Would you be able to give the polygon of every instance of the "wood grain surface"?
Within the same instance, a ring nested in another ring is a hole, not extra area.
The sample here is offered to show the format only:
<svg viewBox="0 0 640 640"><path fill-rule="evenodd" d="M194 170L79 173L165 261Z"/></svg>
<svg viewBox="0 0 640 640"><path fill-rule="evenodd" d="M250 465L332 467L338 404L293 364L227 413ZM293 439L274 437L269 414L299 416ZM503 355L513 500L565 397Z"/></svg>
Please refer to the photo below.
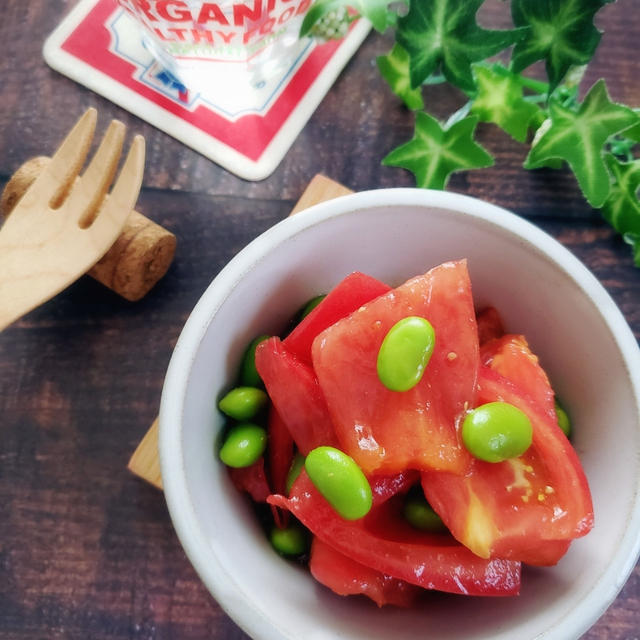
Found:
<svg viewBox="0 0 640 640"><path fill-rule="evenodd" d="M100 128L114 116L147 140L147 162L143 188L136 209L178 236L176 258L168 273L144 299L131 303L86 277L0 334L0 620L0 639L236 639L247 638L205 590L186 558L171 525L162 492L128 472L127 461L157 414L164 373L183 323L203 291L220 269L254 237L288 215L313 176L320 172L354 190L414 185L411 174L379 164L384 154L413 135L413 118L390 93L375 67L375 57L389 51L391 39L371 33L317 109L274 174L262 182L246 183L110 102L48 68L40 55L43 41L75 3L70 0L4 0L0 22L0 189L25 159L51 153L81 113L89 106L98 108ZM492 127L480 127L481 140L497 155L495 168L455 175L448 188L509 208L543 228L585 262L619 305L636 336L640 338L640 270L633 267L628 247L585 203L569 172L523 171L525 148ZM601 10L596 23L606 31L586 82L604 76L614 99L640 106L640 8L636 0L619 0ZM587 640L638 640L640 636L640 570L637 566L612 606L583 638ZM460 103L461 96L453 89L442 87L430 92L429 109L444 117ZM506 24L502 2L490 0L481 17L486 24Z"/></svg>

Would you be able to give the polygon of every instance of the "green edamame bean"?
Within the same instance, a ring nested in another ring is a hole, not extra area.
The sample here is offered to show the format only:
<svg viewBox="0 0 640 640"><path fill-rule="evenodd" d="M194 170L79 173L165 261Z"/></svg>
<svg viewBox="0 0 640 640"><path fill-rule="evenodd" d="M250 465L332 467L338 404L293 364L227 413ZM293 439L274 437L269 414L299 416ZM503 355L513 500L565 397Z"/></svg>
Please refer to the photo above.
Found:
<svg viewBox="0 0 640 640"><path fill-rule="evenodd" d="M433 509L426 500L421 491L410 491L407 495L403 507L403 514L406 520L414 527L420 530L435 533L445 533L447 530L439 515Z"/></svg>
<svg viewBox="0 0 640 640"><path fill-rule="evenodd" d="M232 427L227 435L219 453L220 458L225 465L235 468L241 468L250 466L258 460L266 448L267 436L265 429L257 425L250 423L241 423Z"/></svg>
<svg viewBox="0 0 640 640"><path fill-rule="evenodd" d="M252 418L268 403L268 395L262 390L254 387L242 386L231 390L218 402L218 408L229 417L239 421L244 421Z"/></svg>
<svg viewBox="0 0 640 640"><path fill-rule="evenodd" d="M383 385L393 391L406 391L414 387L419 382L432 355L435 343L435 332L428 320L417 316L409 316L399 321L389 330L380 347L377 360L377 368L378 376Z"/></svg>
<svg viewBox="0 0 640 640"><path fill-rule="evenodd" d="M271 531L269 538L272 545L276 551L282 555L289 556L297 556L303 554L308 548L308 537L306 531L300 527L295 525L291 525L284 528L274 527Z"/></svg>
<svg viewBox="0 0 640 640"><path fill-rule="evenodd" d="M292 462L287 475L285 484L286 494L289 495L292 487L295 481L298 477L303 467L305 462L305 458L299 453L297 453Z"/></svg>
<svg viewBox="0 0 640 640"><path fill-rule="evenodd" d="M261 335L252 340L245 351L243 357L240 370L240 382L243 386L258 387L262 386L262 380L257 371L255 363L255 355L256 347L262 342L271 336L266 335Z"/></svg>
<svg viewBox="0 0 640 640"><path fill-rule="evenodd" d="M348 520L356 520L367 514L372 504L372 492L368 481L364 474L352 458L343 452L335 448L327 446L320 446L308 453L305 462L305 470L314 485L339 515Z"/></svg>
<svg viewBox="0 0 640 640"><path fill-rule="evenodd" d="M555 409L558 421L558 424L565 435L568 439L571 434L571 422L569 417L567 413L557 401L555 403Z"/></svg>
<svg viewBox="0 0 640 640"><path fill-rule="evenodd" d="M532 425L527 415L515 406L505 402L491 402L478 407L467 414L462 424L462 436L464 444L472 455L482 460L493 463L520 456L528 449L532 441Z"/></svg>
<svg viewBox="0 0 640 640"><path fill-rule="evenodd" d="M302 310L300 314L300 320L304 319L309 313L323 301L326 295L322 294L315 297L309 300L305 305Z"/></svg>

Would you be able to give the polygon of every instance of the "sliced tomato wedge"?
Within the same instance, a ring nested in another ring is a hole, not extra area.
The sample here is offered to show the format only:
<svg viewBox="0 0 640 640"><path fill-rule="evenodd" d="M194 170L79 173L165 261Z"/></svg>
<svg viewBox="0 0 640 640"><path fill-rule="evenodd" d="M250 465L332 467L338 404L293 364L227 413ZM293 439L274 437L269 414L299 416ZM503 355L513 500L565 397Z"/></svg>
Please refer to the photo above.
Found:
<svg viewBox="0 0 640 640"><path fill-rule="evenodd" d="M319 334L312 347L313 366L328 407L341 448L353 458L366 473L397 473L409 468L428 470L445 470L462 473L471 461L461 442L458 426L459 419L467 407L474 404L479 352L477 330L469 277L465 261L445 263L373 300ZM406 316L419 316L428 319L435 331L435 348L420 382L408 392L395 392L384 387L377 376L377 356L382 341L393 325Z"/></svg>
<svg viewBox="0 0 640 640"><path fill-rule="evenodd" d="M593 509L587 481L576 453L554 419L534 401L535 393L528 394L510 380L488 366L480 368L478 404L499 400L508 402L524 411L533 423L533 443L521 457L494 464L475 459L467 475L422 473L422 484L426 498L456 538L481 558L508 558L534 565L554 565L567 550L571 540L589 532L593 525ZM518 358L528 357L524 351L514 351Z"/></svg>
<svg viewBox="0 0 640 640"><path fill-rule="evenodd" d="M405 493L420 480L420 473L415 470L409 470L393 475L372 476L368 478L372 491L373 505L379 505L400 493Z"/></svg>
<svg viewBox="0 0 640 640"><path fill-rule="evenodd" d="M486 307L476 314L479 342L481 346L490 340L501 337L505 333L501 317L498 311L493 307Z"/></svg>
<svg viewBox="0 0 640 640"><path fill-rule="evenodd" d="M406 582L381 573L364 565L341 553L315 536L311 546L309 566L311 573L317 581L331 589L335 593L342 596L362 594L374 601L378 606L391 605L402 607L409 607L414 604L420 592L419 588Z"/></svg>
<svg viewBox="0 0 640 640"><path fill-rule="evenodd" d="M311 352L312 342L319 333L356 310L364 304L389 291L390 287L370 276L359 272L355 272L347 276L330 291L318 306L309 313L293 330L283 341L286 349L291 353L306 362L311 364Z"/></svg>
<svg viewBox="0 0 640 640"><path fill-rule="evenodd" d="M540 408L547 413L551 421L557 421L557 416L555 410L555 396L546 373L539 363L539 359L531 350L524 336L513 334L506 334L490 340L481 345L480 356L481 363L488 366L516 384L522 392L526 393Z"/></svg>
<svg viewBox="0 0 640 640"><path fill-rule="evenodd" d="M289 498L274 494L267 499L270 504L289 509L317 538L355 561L383 574L425 588L460 594L502 596L518 594L520 582L520 563L502 559L486 560L475 555L448 535L427 534L413 529L399 515L398 502L388 500L373 508L367 517L354 521L348 521L341 518L315 488L304 470L294 484Z"/></svg>
<svg viewBox="0 0 640 640"><path fill-rule="evenodd" d="M265 472L264 458L260 457L255 463L247 467L239 468L229 468L229 475L234 485L238 491L248 493L251 498L254 502L261 503L266 502L267 498L271 493Z"/></svg>
<svg viewBox="0 0 640 640"><path fill-rule="evenodd" d="M279 415L289 431L299 451L304 455L314 448L323 445L335 446L337 442L330 415L313 369L288 351L278 337L272 337L259 344L256 350L255 360L257 370L264 383L268 394Z"/></svg>

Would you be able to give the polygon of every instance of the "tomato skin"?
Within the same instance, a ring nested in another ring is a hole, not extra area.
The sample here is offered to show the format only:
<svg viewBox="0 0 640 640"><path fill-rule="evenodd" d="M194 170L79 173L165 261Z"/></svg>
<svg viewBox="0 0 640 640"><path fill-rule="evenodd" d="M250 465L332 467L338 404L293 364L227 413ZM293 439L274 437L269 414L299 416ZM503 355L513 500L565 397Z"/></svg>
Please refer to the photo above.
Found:
<svg viewBox="0 0 640 640"><path fill-rule="evenodd" d="M274 406L270 407L267 433L268 440L267 448L269 477L272 493L285 493L287 475L291 465L294 455L294 444L293 439L285 423Z"/></svg>
<svg viewBox="0 0 640 640"><path fill-rule="evenodd" d="M313 341L318 334L342 318L357 310L360 306L389 291L390 287L370 276L359 272L355 272L348 275L329 292L322 302L303 319L283 341L285 348L291 353L306 362L311 364L311 349Z"/></svg>
<svg viewBox="0 0 640 640"><path fill-rule="evenodd" d="M294 457L294 444L293 439L286 425L272 404L269 411L267 434L267 445L268 479L271 493L285 493L287 476ZM271 510L275 525L281 529L287 526L289 519L289 512L278 508L272 505Z"/></svg>
<svg viewBox="0 0 640 640"><path fill-rule="evenodd" d="M352 457L366 473L398 473L408 468L446 470L463 473L471 459L461 442L458 421L465 409L474 403L478 358L477 328L466 261L445 263L373 300L318 335L312 347L313 365L329 409L341 448ZM426 318L435 328L435 348L420 382L407 392L395 392L384 387L378 378L376 364L379 348L389 329L399 320L412 315Z"/></svg>
<svg viewBox="0 0 640 640"><path fill-rule="evenodd" d="M303 471L292 487L290 499L274 494L267 499L269 503L288 509L319 539L355 561L379 572L424 588L468 595L504 596L517 594L520 586L520 563L506 560L483 560L447 535L426 534L413 529L398 516L399 510L391 499L372 509L369 515L357 521L348 521L340 518L319 493Z"/></svg>
<svg viewBox="0 0 640 640"><path fill-rule="evenodd" d="M527 414L533 424L533 444L519 459L493 464L475 460L466 476L431 473L422 473L422 484L427 499L456 538L484 558L500 557L522 561L528 564L545 566L556 564L568 548L570 541L589 532L593 525L593 508L586 478L575 452L557 424L533 399L536 395L523 392L516 384L488 366L480 368L478 404L499 399L515 405ZM518 359L527 356L524 351L516 351Z"/></svg>
<svg viewBox="0 0 640 640"><path fill-rule="evenodd" d="M331 589L335 593L343 596L361 594L365 595L375 602L380 607L387 605L392 605L400 607L409 607L414 604L420 592L419 588L404 581L383 574L368 567L337 551L332 547L315 536L311 546L309 567L312 574L317 581Z"/></svg>
<svg viewBox="0 0 640 640"><path fill-rule="evenodd" d="M299 451L305 456L311 449L322 445L338 446L332 423L324 398L312 368L297 358L286 349L279 338L272 337L259 344L255 354L256 368L264 383L268 394L281 419L287 427Z"/></svg>

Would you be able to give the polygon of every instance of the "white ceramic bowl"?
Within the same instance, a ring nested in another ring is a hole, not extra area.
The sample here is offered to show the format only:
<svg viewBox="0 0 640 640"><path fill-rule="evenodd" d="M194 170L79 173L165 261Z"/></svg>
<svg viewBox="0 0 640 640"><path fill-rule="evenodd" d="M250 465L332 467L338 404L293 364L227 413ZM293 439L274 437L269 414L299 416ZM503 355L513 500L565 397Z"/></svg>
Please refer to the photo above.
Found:
<svg viewBox="0 0 640 640"><path fill-rule="evenodd" d="M503 209L454 193L406 189L393 189L359 193L321 204L276 225L251 243L224 268L203 295L184 327L169 367L162 396L160 419L160 448L163 482L173 523L189 559L216 600L249 635L260 640L292 639L413 640L417 638L519 640L542 638L568 640L584 633L612 602L635 564L640 544L640 358L638 346L622 315L601 285L574 256L541 230ZM304 301L327 290L351 271L360 270L395 285L444 261L467 257L476 304L497 306L508 330L526 335L571 414L575 429L574 442L590 483L595 507L595 527L589 535L575 542L556 568L524 570L520 597L494 599L437 596L411 611L377 607L362 598L339 598L315 582L303 569L278 557L266 541L245 499L235 492L214 453L214 443L222 422L216 410L216 398L235 376L242 351L255 334L279 332Z"/></svg>

